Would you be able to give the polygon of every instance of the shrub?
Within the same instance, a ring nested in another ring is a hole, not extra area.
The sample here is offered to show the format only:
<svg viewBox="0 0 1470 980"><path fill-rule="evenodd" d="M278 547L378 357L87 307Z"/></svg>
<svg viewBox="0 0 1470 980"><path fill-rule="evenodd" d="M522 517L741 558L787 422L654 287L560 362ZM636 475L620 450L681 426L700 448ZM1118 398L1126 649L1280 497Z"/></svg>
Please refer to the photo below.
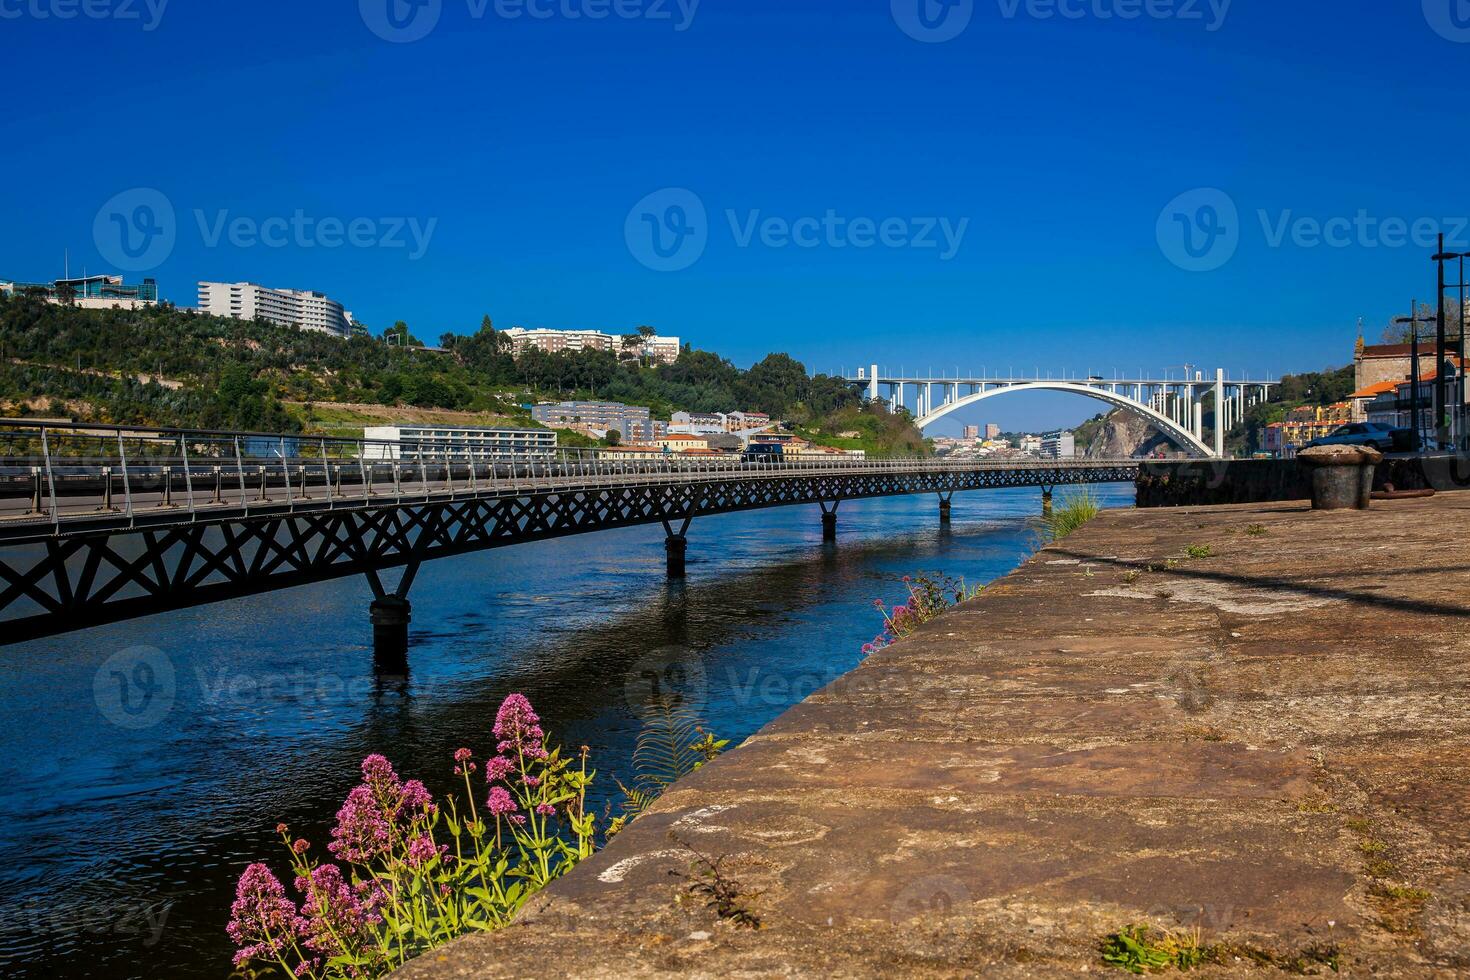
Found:
<svg viewBox="0 0 1470 980"><path fill-rule="evenodd" d="M1089 487L1066 494L1053 509L1051 514L1043 517L1041 535L1045 543L1052 543L1060 540L1097 516L1101 510L1101 504L1094 491Z"/></svg>

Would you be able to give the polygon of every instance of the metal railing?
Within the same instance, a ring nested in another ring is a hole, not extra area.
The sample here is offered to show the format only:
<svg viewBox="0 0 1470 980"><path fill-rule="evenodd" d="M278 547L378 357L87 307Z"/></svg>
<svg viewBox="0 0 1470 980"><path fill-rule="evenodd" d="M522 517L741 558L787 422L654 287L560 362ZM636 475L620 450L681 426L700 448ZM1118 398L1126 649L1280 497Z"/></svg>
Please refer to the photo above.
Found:
<svg viewBox="0 0 1470 980"><path fill-rule="evenodd" d="M770 457L660 455L653 458L628 458L631 454L596 449L479 445L429 439L393 441L272 433L143 428L0 419L0 534L11 528L34 534L38 525L110 526L183 522L224 513L290 512L548 492L576 492L659 483L685 484L732 479L1024 470L1095 469L1137 465L1133 460L946 460L931 458L877 459L827 455Z"/></svg>

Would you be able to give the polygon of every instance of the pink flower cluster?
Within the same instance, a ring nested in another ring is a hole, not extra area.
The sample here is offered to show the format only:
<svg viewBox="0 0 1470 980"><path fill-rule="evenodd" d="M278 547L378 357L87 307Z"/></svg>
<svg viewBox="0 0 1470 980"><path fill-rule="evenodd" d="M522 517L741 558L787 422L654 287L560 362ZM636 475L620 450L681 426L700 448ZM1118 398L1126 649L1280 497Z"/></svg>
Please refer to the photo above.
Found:
<svg viewBox="0 0 1470 980"><path fill-rule="evenodd" d="M543 746L544 733L540 725L540 720L527 698L520 694L511 694L505 698L497 713L493 731L499 742L496 750L502 754L522 757L528 759L541 759L547 755Z"/></svg>
<svg viewBox="0 0 1470 980"><path fill-rule="evenodd" d="M255 863L248 866L238 882L236 898L231 907L231 918L227 926L227 935L240 948L234 957L234 966L239 967L252 960L275 960L283 955L299 932L302 922L295 904L286 896L284 887L265 864Z"/></svg>
<svg viewBox="0 0 1470 980"><path fill-rule="evenodd" d="M347 882L336 865L326 864L313 868L309 877L298 877L295 882L296 889L306 896L301 908L300 934L306 948L328 958L348 953L341 943L362 937L366 929L383 921L377 910L383 897L380 891L365 882L354 887Z"/></svg>
<svg viewBox="0 0 1470 980"><path fill-rule="evenodd" d="M431 817L436 810L432 798L421 781L401 782L387 759L374 753L363 760L362 767L363 781L351 790L338 814L329 849L334 856L353 863L367 865L389 854L395 842L406 838L415 822Z"/></svg>

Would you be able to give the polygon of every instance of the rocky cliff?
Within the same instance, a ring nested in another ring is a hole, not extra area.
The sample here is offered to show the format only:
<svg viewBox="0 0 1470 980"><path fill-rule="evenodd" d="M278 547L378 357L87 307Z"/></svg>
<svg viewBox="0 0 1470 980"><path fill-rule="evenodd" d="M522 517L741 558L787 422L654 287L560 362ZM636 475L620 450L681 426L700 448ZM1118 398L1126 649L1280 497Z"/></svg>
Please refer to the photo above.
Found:
<svg viewBox="0 0 1470 980"><path fill-rule="evenodd" d="M1087 458L1123 458L1153 456L1161 451L1170 456L1178 454L1178 449L1172 441L1142 417L1122 409L1116 409L1097 422L1090 441L1084 450L1079 444L1079 454Z"/></svg>

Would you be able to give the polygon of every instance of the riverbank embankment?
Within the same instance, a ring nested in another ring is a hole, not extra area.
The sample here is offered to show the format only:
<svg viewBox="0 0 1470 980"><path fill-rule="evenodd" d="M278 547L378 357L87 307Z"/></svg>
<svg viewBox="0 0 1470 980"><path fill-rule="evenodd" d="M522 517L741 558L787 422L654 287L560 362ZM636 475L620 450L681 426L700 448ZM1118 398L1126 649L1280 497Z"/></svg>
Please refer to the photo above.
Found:
<svg viewBox="0 0 1470 980"><path fill-rule="evenodd" d="M1205 976L1291 972L1429 976L1470 969L1470 634L1470 566L1455 530L1470 521L1470 494L1451 494L1354 511L1314 512L1297 503L1107 513L910 638L883 650L675 788L598 854L531 901L513 928L460 941L401 970L405 978L670 975L1005 976L1112 975L1100 952L1104 938L1136 922L1200 937Z"/></svg>

